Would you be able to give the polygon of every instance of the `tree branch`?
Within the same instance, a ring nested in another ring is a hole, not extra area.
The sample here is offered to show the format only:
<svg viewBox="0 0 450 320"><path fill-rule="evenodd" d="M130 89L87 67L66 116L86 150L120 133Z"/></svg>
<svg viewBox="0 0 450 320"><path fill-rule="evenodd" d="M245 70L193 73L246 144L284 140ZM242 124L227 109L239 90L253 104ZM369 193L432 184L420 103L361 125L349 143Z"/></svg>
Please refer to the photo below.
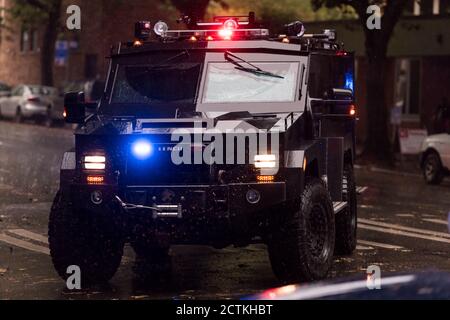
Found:
<svg viewBox="0 0 450 320"><path fill-rule="evenodd" d="M16 0L16 3L22 5L26 5L31 6L43 11L47 12L49 9L49 7L44 3L40 0Z"/></svg>

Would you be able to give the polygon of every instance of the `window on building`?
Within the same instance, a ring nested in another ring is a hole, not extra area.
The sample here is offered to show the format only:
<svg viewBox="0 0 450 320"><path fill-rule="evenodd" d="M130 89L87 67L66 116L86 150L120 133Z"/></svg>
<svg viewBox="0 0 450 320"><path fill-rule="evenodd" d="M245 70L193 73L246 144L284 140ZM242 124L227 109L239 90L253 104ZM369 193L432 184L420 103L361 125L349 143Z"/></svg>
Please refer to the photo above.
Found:
<svg viewBox="0 0 450 320"><path fill-rule="evenodd" d="M402 113L405 115L418 115L420 111L420 106L421 64L419 59L400 59L396 61L396 73L395 106L402 109Z"/></svg>
<svg viewBox="0 0 450 320"><path fill-rule="evenodd" d="M20 51L22 52L26 52L28 48L29 40L29 32L27 29L23 29L21 30L20 45Z"/></svg>
<svg viewBox="0 0 450 320"><path fill-rule="evenodd" d="M20 44L20 51L23 52L34 52L38 51L38 33L36 29L23 28L21 31Z"/></svg>
<svg viewBox="0 0 450 320"><path fill-rule="evenodd" d="M448 6L449 0L410 0L405 9L405 15L410 15L412 14L417 16L422 15L433 15L446 14Z"/></svg>
<svg viewBox="0 0 450 320"><path fill-rule="evenodd" d="M34 52L38 51L38 34L37 30L30 30L29 33L29 38L30 36L29 43L29 50L30 52Z"/></svg>
<svg viewBox="0 0 450 320"><path fill-rule="evenodd" d="M417 0L408 0L408 2L405 7L404 11L404 15L405 15L409 16L414 15L415 11L414 11L416 3Z"/></svg>

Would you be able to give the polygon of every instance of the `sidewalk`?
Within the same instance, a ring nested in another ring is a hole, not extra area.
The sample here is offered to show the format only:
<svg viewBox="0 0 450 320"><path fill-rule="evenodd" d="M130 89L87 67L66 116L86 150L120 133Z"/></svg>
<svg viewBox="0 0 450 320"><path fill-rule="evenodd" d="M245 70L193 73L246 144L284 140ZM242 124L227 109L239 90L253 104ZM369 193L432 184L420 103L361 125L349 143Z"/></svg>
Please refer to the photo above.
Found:
<svg viewBox="0 0 450 320"><path fill-rule="evenodd" d="M414 155L401 155L399 152L394 155L395 162L393 166L383 166L379 164L370 164L366 163L362 164L359 160L362 153L362 148L357 146L356 153L356 161L355 168L365 168L373 171L399 174L404 175L419 176L423 175L420 166L420 154Z"/></svg>

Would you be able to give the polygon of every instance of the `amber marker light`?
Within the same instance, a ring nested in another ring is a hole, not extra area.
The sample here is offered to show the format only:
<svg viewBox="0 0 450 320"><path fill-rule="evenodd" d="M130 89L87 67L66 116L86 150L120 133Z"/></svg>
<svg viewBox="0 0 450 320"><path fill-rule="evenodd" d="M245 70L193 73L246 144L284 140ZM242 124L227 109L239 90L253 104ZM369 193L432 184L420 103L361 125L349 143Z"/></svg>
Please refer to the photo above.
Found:
<svg viewBox="0 0 450 320"><path fill-rule="evenodd" d="M273 182L274 180L274 176L272 175L267 176L263 175L258 175L257 177L257 181L262 183Z"/></svg>
<svg viewBox="0 0 450 320"><path fill-rule="evenodd" d="M103 184L104 182L104 176L87 176L86 180L88 184L93 185Z"/></svg>

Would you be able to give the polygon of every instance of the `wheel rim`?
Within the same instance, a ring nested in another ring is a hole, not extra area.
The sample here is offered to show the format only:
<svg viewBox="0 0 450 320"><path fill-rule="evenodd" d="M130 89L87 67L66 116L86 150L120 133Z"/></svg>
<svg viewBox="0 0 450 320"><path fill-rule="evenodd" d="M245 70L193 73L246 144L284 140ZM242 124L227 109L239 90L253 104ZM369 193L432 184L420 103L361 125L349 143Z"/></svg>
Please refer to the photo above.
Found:
<svg viewBox="0 0 450 320"><path fill-rule="evenodd" d="M328 222L327 211L322 204L315 204L311 210L311 214L309 226L309 245L310 251L313 257L317 259L324 259L328 255L329 251L328 226Z"/></svg>
<svg viewBox="0 0 450 320"><path fill-rule="evenodd" d="M427 161L425 165L425 175L428 180L432 180L436 172L436 160L434 157L430 156Z"/></svg>

